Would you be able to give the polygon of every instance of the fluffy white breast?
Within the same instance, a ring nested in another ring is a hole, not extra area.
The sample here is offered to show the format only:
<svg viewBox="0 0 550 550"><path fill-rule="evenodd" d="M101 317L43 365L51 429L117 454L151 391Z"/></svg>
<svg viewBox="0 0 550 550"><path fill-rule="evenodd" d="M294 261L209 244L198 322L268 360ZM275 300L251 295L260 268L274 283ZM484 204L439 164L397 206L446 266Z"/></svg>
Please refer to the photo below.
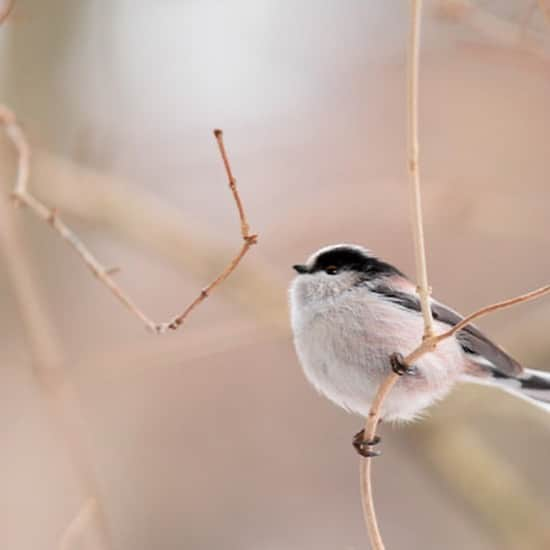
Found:
<svg viewBox="0 0 550 550"><path fill-rule="evenodd" d="M290 288L291 319L296 350L306 376L319 391L343 408L366 416L377 388L390 370L389 357L394 351L405 355L414 349L421 340L423 325L421 315L391 302L368 290L367 286L352 286L344 279L323 274L297 276ZM405 376L396 384L385 404L383 413L386 419L411 419L421 410L446 394L463 368L463 355L460 347L454 339L448 339L435 352L425 356L415 365L419 371L419 376Z"/></svg>

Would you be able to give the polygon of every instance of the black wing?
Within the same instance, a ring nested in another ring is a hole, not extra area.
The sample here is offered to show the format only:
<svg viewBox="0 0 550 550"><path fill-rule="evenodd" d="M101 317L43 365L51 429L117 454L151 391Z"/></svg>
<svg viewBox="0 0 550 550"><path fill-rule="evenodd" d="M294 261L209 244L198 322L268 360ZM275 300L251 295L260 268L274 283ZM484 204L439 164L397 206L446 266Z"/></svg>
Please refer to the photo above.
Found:
<svg viewBox="0 0 550 550"><path fill-rule="evenodd" d="M458 332L457 338L465 352L483 357L493 365L495 369L508 376L514 376L522 373L523 369L521 365L495 344L473 325L469 324ZM392 289L385 285L380 285L370 289L406 309L421 312L419 297ZM433 319L451 326L458 324L463 318L460 314L442 304L432 301L431 307Z"/></svg>
<svg viewBox="0 0 550 550"><path fill-rule="evenodd" d="M507 375L517 375L522 373L523 367L503 350L489 339L473 325L469 324L459 331L457 335L458 341L466 352L475 354L483 357L489 361L497 370ZM455 325L463 319L458 313L437 302L432 302L431 308L434 319L452 326Z"/></svg>

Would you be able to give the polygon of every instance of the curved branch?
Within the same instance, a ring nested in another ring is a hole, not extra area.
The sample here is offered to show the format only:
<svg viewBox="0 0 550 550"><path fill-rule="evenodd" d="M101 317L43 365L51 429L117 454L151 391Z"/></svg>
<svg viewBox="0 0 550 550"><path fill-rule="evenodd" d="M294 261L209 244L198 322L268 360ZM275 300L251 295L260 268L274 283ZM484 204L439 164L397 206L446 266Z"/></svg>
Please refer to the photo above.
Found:
<svg viewBox="0 0 550 550"><path fill-rule="evenodd" d="M418 161L418 67L422 0L411 0L410 36L408 62L408 84L407 89L408 111L408 164L411 193L412 220L418 285L417 289L420 299L424 323L423 342L405 358L405 362L411 365L425 354L433 351L439 343L455 334L475 319L492 312L540 297L550 292L550 285L525 294L484 307L468 316L452 328L438 335L434 335L430 302L430 291L428 283L424 242ZM384 545L377 521L372 490L371 475L371 458L362 458L360 462L360 478L363 513L373 550L384 550ZM392 371L379 386L367 418L364 433L364 441L374 441L380 418L383 402L399 378L397 374Z"/></svg>
<svg viewBox="0 0 550 550"><path fill-rule="evenodd" d="M110 290L113 295L151 331L160 333L168 329L177 329L194 309L218 286L234 271L248 251L257 241L257 235L251 234L236 184L236 180L232 175L224 145L221 129L214 132L228 177L230 186L237 208L241 225L241 235L244 242L239 251L217 278L205 288L200 293L183 312L168 323L156 323L147 315L140 308L114 279L112 275L118 270L103 266L89 249L63 221L55 208L49 208L28 190L28 184L30 168L30 149L24 134L17 122L15 115L6 107L0 104L0 122L4 127L7 135L17 151L18 159L16 181L12 194L15 203L25 205L38 217L52 227L76 252L95 277Z"/></svg>
<svg viewBox="0 0 550 550"><path fill-rule="evenodd" d="M449 330L426 339L413 351L405 357L405 363L411 365L424 355L435 350L438 344L451 337L474 320L496 311L533 300L550 293L550 284L540 288L512 298L486 306L469 315ZM361 492L363 509L372 544L374 550L383 550L384 546L377 523L371 484L371 458L361 458ZM374 440L381 413L383 402L399 378L399 376L392 371L385 379L379 387L374 399L365 425L364 440L369 441Z"/></svg>
<svg viewBox="0 0 550 550"><path fill-rule="evenodd" d="M430 304L430 290L428 282L423 227L419 169L418 170L418 85L421 13L422 9L422 0L411 0L410 30L408 54L407 105L408 138L407 143L408 169L411 194L411 217L415 255L417 286L424 323L423 341L427 342L433 335L433 322ZM370 458L363 458L360 465L362 473L361 480L361 494L364 516L373 550L384 550L384 545L377 522L371 484L371 469ZM366 441L372 441L377 427L382 403L395 383L398 376L392 372L380 387L368 415L364 436Z"/></svg>

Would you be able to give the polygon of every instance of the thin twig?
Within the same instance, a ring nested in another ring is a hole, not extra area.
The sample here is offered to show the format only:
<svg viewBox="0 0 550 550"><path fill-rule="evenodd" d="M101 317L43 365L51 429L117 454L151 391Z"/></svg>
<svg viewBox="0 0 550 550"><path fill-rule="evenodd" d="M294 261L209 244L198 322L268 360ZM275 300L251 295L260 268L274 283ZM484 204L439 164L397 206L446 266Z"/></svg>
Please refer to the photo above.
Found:
<svg viewBox="0 0 550 550"><path fill-rule="evenodd" d="M422 207L420 185L418 131L418 84L420 40L420 31L422 4L422 0L411 0L410 32L408 53L407 106L408 131L407 136L408 171L409 175L411 198L411 219L413 232L416 267L417 291L419 295L424 321L424 338L430 337L433 333L433 322L431 310L429 303L430 295L430 290L428 282L422 214Z"/></svg>
<svg viewBox="0 0 550 550"><path fill-rule="evenodd" d="M521 303L533 300L542 296L550 292L550 285L547 285L540 288L522 295L486 306L466 317L457 324L447 331L439 335L434 338L434 345L449 337L455 334L474 320L495 311L502 309ZM411 361L417 360L417 357L412 357Z"/></svg>
<svg viewBox="0 0 550 550"><path fill-rule="evenodd" d="M378 524L377 517L375 509L371 477L371 458L360 458L360 483L362 507L364 518L372 547L372 550L384 550L385 547ZM364 436L364 441L373 441L380 418L382 404L387 395L399 377L397 374L392 371L381 384L375 396L368 415L365 427Z"/></svg>
<svg viewBox="0 0 550 550"><path fill-rule="evenodd" d="M236 180L233 175L226 151L223 139L223 131L215 128L214 133L222 159L228 180L228 183L238 210L241 228L241 235L243 243L239 252L230 262L220 275L207 286L201 292L181 314L168 323L160 325L156 328L162 332L167 328L175 330L182 324L193 310L209 296L211 292L229 276L234 271L248 251L253 245L257 243L258 238L258 234L250 234L249 226L238 190Z"/></svg>
<svg viewBox="0 0 550 550"><path fill-rule="evenodd" d="M195 218L182 216L176 205L108 173L99 172L38 148L33 148L32 166L35 173L40 174L41 188L36 191L38 197L47 197L63 213L88 225L95 225L123 240L161 256L173 265L176 270L188 274L196 280L209 280L213 271L220 273L227 264L221 260L228 251L216 235L215 228ZM258 257L254 263L240 262L238 277L229 277L224 283L225 297L230 301L244 306L252 313L286 331L288 327L286 306L280 302L276 289L279 282L267 262ZM0 146L0 180L11 177L9 162L11 150L10 143L6 142L5 147ZM143 224L143 211L148 211L149 224Z"/></svg>
<svg viewBox="0 0 550 550"><path fill-rule="evenodd" d="M417 268L418 291L421 303L424 322L424 331L422 343L405 358L405 363L411 365L425 354L433 351L439 343L455 334L475 319L491 312L534 299L550 292L550 285L517 297L484 307L468 316L452 328L441 334L434 335L430 303L430 290L428 284L424 243L418 162L418 67L420 32L421 0L411 0L411 19L408 68L408 143L409 173L411 185L411 201L416 264ZM377 521L372 491L371 472L371 458L362 458L360 462L360 476L362 504L363 512L373 550L384 550L384 545ZM364 433L364 441L371 441L375 438L384 400L399 378L396 373L390 372L378 389L367 418Z"/></svg>
<svg viewBox="0 0 550 550"><path fill-rule="evenodd" d="M220 129L214 132L228 177L231 190L237 206L241 227L241 234L244 242L240 250L220 275L202 291L180 315L167 323L157 323L146 315L111 276L117 269L109 268L102 265L88 248L65 223L54 208L49 208L28 191L30 163L30 149L24 134L17 122L14 114L6 107L0 104L0 122L5 128L6 133L18 153L18 160L16 182L12 195L15 203L25 205L38 217L44 221L58 233L77 253L84 263L98 280L108 288L111 292L127 309L141 320L149 330L160 333L168 329L177 329L194 309L220 284L234 271L251 246L257 243L257 235L249 233L249 227L237 188L235 179L232 174L223 142L223 135Z"/></svg>
<svg viewBox="0 0 550 550"><path fill-rule="evenodd" d="M430 290L428 281L422 215L422 209L418 160L419 156L418 133L418 83L420 40L420 29L422 6L422 0L411 0L411 8L409 32L407 94L407 148L412 230L413 234L416 269L417 286L424 323L423 341L427 342L433 335L433 322L430 304ZM371 482L371 466L369 457L360 460L361 475L360 484L363 510L369 536L374 550L385 550L377 521L374 505ZM367 418L365 430L365 441L371 441L370 433L375 433L380 415L380 410L383 400L396 381L397 375L391 372L379 389Z"/></svg>
<svg viewBox="0 0 550 550"><path fill-rule="evenodd" d="M15 115L4 106L0 106L0 121L5 127L6 133L17 150L18 156L18 165L16 181L12 194L15 203L24 205L31 209L37 216L51 226L77 253L93 274L133 313L151 330L155 330L156 324L145 315L139 308L125 293L109 274L109 269L104 267L78 237L62 220L55 208L49 208L31 194L28 189L28 184L30 169L30 148L23 132L16 120Z"/></svg>
<svg viewBox="0 0 550 550"><path fill-rule="evenodd" d="M438 344L454 335L474 320L493 312L536 299L550 293L550 284L533 291L499 302L486 306L469 315L448 330L424 340L417 348L406 356L404 360L406 364L412 365L424 355L435 350ZM373 550L383 550L384 546L377 523L372 492L370 458L361 458L361 484L362 502L365 518L371 539ZM370 441L374 440L381 413L383 402L399 378L399 376L392 371L379 387L370 409L365 428L364 441Z"/></svg>
<svg viewBox="0 0 550 550"><path fill-rule="evenodd" d="M241 226L241 235L245 241L250 238L249 231L249 225L247 221L244 209L238 192L236 179L233 175L226 150L223 138L223 131L215 128L214 133L228 179L229 186L232 192L239 214Z"/></svg>

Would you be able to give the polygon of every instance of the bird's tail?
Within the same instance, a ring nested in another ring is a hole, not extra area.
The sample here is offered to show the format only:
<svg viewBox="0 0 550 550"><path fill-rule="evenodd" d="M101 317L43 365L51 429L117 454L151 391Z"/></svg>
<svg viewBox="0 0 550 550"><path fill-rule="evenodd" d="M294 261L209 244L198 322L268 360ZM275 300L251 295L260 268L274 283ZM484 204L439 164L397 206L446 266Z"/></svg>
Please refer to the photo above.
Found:
<svg viewBox="0 0 550 550"><path fill-rule="evenodd" d="M550 372L528 369L524 369L523 373L517 376L512 377L495 370L491 372L491 377L485 380L477 379L475 382L489 384L494 387L497 387L515 396L525 400L538 407L550 412Z"/></svg>

